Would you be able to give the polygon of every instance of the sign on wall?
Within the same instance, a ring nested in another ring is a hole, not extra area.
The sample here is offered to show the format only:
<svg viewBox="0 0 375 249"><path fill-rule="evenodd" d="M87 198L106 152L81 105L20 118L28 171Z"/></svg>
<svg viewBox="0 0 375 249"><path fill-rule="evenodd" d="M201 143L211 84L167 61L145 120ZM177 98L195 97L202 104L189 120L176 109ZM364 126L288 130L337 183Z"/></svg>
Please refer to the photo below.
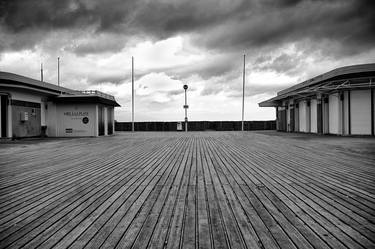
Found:
<svg viewBox="0 0 375 249"><path fill-rule="evenodd" d="M177 122L177 131L182 131L182 122Z"/></svg>
<svg viewBox="0 0 375 249"><path fill-rule="evenodd" d="M58 106L58 114L60 122L59 126L60 126L59 130L60 136L96 136L95 129L96 105L91 105L83 104L81 105L64 105Z"/></svg>

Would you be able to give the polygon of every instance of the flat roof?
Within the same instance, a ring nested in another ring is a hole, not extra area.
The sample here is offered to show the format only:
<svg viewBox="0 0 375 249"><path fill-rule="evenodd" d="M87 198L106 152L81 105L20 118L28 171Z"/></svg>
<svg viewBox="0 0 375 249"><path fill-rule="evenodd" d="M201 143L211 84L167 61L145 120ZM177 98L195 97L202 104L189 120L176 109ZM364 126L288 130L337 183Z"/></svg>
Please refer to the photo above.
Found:
<svg viewBox="0 0 375 249"><path fill-rule="evenodd" d="M0 71L0 78L1 82L0 83L12 85L15 84L29 86L36 88L36 90L40 89L41 90L47 90L51 92L52 93L60 94L61 92L70 94L69 93L73 94L74 90L67 88L55 85L47 82L34 79L13 73Z"/></svg>
<svg viewBox="0 0 375 249"><path fill-rule="evenodd" d="M101 95L95 95L81 94L79 95L59 95L53 98L54 102L61 103L98 103L115 106L116 107L120 107L120 105L113 99L106 98L99 96Z"/></svg>
<svg viewBox="0 0 375 249"><path fill-rule="evenodd" d="M297 91L318 85L328 83L337 80L348 80L353 78L370 77L375 77L375 62L370 64L361 64L348 66L337 68L328 72L322 74L307 80L293 86L280 91L277 94L277 96L267 100L259 103L259 107L272 107L277 105L277 101L294 95Z"/></svg>
<svg viewBox="0 0 375 249"><path fill-rule="evenodd" d="M69 100L83 101L84 99L92 101L96 100L96 102L103 103L110 105L116 106L120 106L115 100L114 96L95 90L91 90L79 91L55 85L47 82L34 79L13 73L0 71L0 86L7 87L22 88L28 90L39 92L49 95L55 99L58 97L61 100Z"/></svg>

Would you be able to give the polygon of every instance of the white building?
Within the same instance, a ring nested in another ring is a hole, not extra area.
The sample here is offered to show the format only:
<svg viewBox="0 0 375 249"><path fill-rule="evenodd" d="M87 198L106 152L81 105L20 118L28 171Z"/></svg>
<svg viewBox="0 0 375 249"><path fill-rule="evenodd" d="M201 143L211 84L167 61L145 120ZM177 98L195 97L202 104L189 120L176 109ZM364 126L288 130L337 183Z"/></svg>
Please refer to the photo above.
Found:
<svg viewBox="0 0 375 249"><path fill-rule="evenodd" d="M97 91L77 91L61 87L22 76L6 72L0 72L0 134L2 138L34 137L35 136L63 137L80 136L98 136L114 134L114 107L120 106L113 96Z"/></svg>
<svg viewBox="0 0 375 249"><path fill-rule="evenodd" d="M277 93L277 96L268 100L259 103L259 107L276 107L277 121L277 130L292 132L303 132L325 134L348 135L370 135L374 136L375 130L375 120L374 116L375 108L375 64L362 64L338 68L281 91Z"/></svg>

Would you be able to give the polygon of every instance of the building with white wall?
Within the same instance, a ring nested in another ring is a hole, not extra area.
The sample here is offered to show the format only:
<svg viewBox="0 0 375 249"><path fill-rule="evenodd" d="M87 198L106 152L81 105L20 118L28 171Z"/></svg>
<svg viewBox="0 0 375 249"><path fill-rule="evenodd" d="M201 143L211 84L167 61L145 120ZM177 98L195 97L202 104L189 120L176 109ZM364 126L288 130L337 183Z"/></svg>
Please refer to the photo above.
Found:
<svg viewBox="0 0 375 249"><path fill-rule="evenodd" d="M325 134L346 135L370 135L374 136L375 132L375 64L363 64L338 68L281 91L277 93L277 96L268 100L259 103L259 107L275 107L277 119L277 130L292 132L301 132Z"/></svg>
<svg viewBox="0 0 375 249"><path fill-rule="evenodd" d="M34 137L44 135L52 137L93 136L93 137L114 134L114 107L120 106L113 96L97 91L77 91L29 78L19 75L6 72L0 72L0 134L2 138Z"/></svg>

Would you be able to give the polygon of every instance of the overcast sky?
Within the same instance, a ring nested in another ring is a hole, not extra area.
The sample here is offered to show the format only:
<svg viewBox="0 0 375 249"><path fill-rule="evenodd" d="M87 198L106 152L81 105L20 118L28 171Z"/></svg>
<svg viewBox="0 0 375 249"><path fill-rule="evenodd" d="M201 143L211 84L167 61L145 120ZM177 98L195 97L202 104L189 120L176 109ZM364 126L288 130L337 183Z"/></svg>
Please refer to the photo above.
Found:
<svg viewBox="0 0 375 249"><path fill-rule="evenodd" d="M48 82L57 84L57 57L60 57L61 82L63 86L80 90L95 89L114 95L122 107L116 110L116 121L131 121L131 56L135 57L136 121L159 121L184 120L182 84L188 84L189 120L241 120L242 76L243 54L246 54L246 87L245 120L262 120L275 119L275 110L271 108L261 108L256 104L273 96L277 91L335 68L354 64L375 62L375 1L326 0L143 0L0 0L0 70L16 73L36 79L40 79L40 62L44 64L44 79Z"/></svg>

